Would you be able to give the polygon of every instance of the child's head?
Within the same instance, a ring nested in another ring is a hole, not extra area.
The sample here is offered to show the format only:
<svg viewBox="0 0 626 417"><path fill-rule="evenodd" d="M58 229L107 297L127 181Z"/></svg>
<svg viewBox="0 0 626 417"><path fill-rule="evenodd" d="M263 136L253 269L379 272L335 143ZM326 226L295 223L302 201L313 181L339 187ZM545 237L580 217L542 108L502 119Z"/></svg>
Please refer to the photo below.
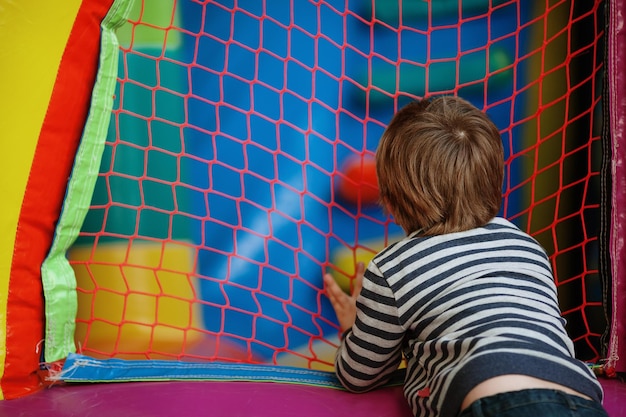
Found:
<svg viewBox="0 0 626 417"><path fill-rule="evenodd" d="M408 233L418 230L425 235L434 235L462 231L481 226L497 215L500 207L504 171L503 146L499 132L487 115L462 98L449 96L443 96L409 104L396 113L382 136L376 155L377 173L382 204L394 217L396 222Z"/></svg>

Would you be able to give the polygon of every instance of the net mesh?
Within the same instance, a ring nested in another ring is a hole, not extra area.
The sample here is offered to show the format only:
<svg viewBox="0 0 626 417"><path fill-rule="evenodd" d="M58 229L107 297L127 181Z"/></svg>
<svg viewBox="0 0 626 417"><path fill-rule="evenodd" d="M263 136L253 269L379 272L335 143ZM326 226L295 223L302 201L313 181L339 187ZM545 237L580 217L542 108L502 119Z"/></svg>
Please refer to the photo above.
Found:
<svg viewBox="0 0 626 417"><path fill-rule="evenodd" d="M356 261L366 261L385 245L401 236L401 230L379 209L372 158L381 134L395 111L410 100L433 94L459 94L488 113L500 129L505 147L506 168L502 214L539 240L548 252L555 272L561 307L580 359L593 360L600 358L600 336L606 328L598 266L601 73L603 69L603 5L601 1L521 1L503 0L425 1L338 1L329 0L213 1L171 0L157 3L137 1L128 23L120 29L120 67L111 124L90 211L69 257L77 276L79 305L75 340L81 353L96 357L224 361L282 364L329 370L338 340L336 319L324 292L321 276L327 269L349 290Z"/></svg>

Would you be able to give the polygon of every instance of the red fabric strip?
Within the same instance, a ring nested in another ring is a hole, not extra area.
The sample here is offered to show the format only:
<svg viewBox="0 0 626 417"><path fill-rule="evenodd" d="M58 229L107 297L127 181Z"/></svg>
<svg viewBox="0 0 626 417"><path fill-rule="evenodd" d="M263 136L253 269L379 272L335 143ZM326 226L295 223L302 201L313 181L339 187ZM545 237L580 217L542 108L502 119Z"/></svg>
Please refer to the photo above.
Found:
<svg viewBox="0 0 626 417"><path fill-rule="evenodd" d="M60 65L49 105L38 141L19 217L11 269L7 307L7 323L5 371L0 383L5 399L11 399L33 392L42 386L38 373L41 350L38 346L43 337L44 325L43 294L40 267L48 252L62 205L66 187L89 108L91 94L97 70L100 47L100 24L114 0L83 0L70 34Z"/></svg>

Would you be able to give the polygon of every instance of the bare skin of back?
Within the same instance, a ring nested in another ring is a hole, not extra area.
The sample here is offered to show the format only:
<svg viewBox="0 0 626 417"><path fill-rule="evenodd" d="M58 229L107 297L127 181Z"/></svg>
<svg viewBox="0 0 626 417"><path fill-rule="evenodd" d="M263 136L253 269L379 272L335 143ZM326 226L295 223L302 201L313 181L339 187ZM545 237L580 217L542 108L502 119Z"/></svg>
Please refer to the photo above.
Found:
<svg viewBox="0 0 626 417"><path fill-rule="evenodd" d="M495 395L501 393L529 389L549 389L558 390L568 394L575 395L590 400L591 398L569 388L558 384L528 376L515 374L495 377L487 380L477 385L468 393L463 402L461 407L462 411L475 401L481 398Z"/></svg>

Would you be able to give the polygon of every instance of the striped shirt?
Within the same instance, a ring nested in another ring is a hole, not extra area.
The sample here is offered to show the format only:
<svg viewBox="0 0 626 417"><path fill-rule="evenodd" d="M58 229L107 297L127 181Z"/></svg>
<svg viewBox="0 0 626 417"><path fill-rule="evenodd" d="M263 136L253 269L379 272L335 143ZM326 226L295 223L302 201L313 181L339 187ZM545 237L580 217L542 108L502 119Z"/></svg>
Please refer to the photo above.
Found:
<svg viewBox="0 0 626 417"><path fill-rule="evenodd" d="M602 398L602 390L591 370L574 356L573 344L566 333L558 304L556 288L547 256L538 243L505 219L495 218L485 226L467 231L435 236L421 237L414 233L381 251L370 263L365 273L362 291L357 300L357 316L354 326L343 339L336 358L336 374L346 389L355 392L363 392L384 384L401 363L403 355L406 361L405 395L415 416L457 416L464 397L476 385L492 377L510 374L522 374L567 386L600 402Z"/></svg>

